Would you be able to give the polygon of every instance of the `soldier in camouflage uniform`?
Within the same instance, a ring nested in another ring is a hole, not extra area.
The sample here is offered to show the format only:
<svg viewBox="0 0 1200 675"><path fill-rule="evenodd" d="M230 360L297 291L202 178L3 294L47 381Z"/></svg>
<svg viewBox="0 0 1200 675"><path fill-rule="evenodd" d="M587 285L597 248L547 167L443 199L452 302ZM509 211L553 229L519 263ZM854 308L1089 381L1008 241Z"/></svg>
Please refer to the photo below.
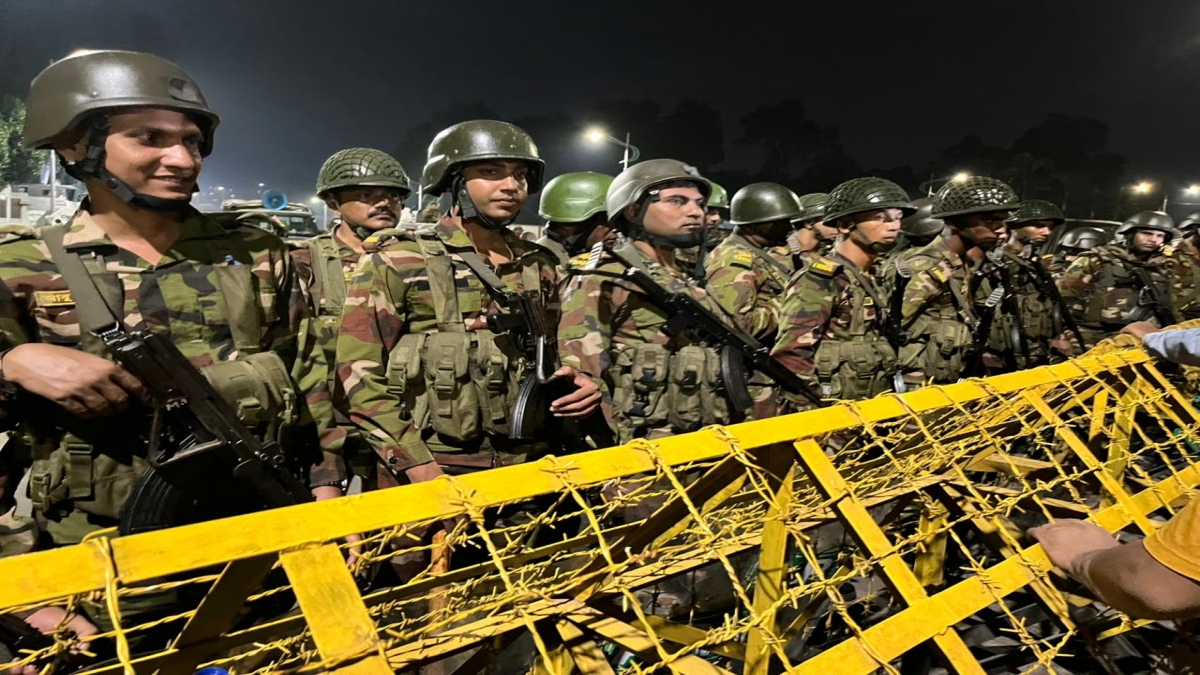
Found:
<svg viewBox="0 0 1200 675"><path fill-rule="evenodd" d="M778 259L771 249L784 244L791 229L790 219L797 217L801 211L796 194L782 185L764 182L748 185L734 194L731 211L732 233L710 253L706 262L708 285L714 298L728 314L735 316L741 329L767 344L773 344L778 328L777 304L793 270Z"/></svg>
<svg viewBox="0 0 1200 675"><path fill-rule="evenodd" d="M647 300L638 288L620 276L625 266L604 254L595 267L572 261L572 278L564 294L559 336L563 362L595 379L606 395L606 412L622 443L634 438L653 438L692 431L708 424L729 422L742 411L730 411L723 395L718 390L719 356L714 350L694 342L686 332L669 337L663 330L669 316ZM704 205L711 186L694 168L676 160L660 159L637 163L617 176L607 194L607 210L612 226L626 237L613 250L649 275L668 291L690 293L711 311L732 321L710 297L703 284L690 280L675 258L676 249L693 245L703 232Z"/></svg>
<svg viewBox="0 0 1200 675"><path fill-rule="evenodd" d="M298 274L309 290L312 301L312 328L306 332L314 336L316 349L325 363L329 381L318 398L309 400L309 407L336 419L336 424L322 431L322 447L340 453L370 485L377 481L375 456L348 419L339 413L335 415L331 398L334 375L332 366L336 357L336 344L349 282L364 251L364 240L393 231L398 224L402 205L411 192L408 176L397 160L382 151L368 148L350 148L335 153L322 164L316 183L316 193L337 217L335 228L293 247L291 255L296 264Z"/></svg>
<svg viewBox="0 0 1200 675"><path fill-rule="evenodd" d="M482 120L460 123L441 131L430 144L423 179L424 193L451 196L451 208L434 228L418 231L415 240L389 240L363 258L350 285L337 346L338 392L346 413L388 469L401 481L423 481L446 472L459 473L518 463L550 448L544 439L509 439L511 416L527 361L512 332L492 332L489 317L503 317L509 310L498 303L494 286L534 295L551 326L559 322L558 259L550 251L518 237L509 228L528 196L541 188L544 165L531 138L522 130L506 122ZM566 420L590 416L599 406L600 394L592 380L565 366L556 375L574 381L577 390L551 403L550 412Z"/></svg>
<svg viewBox="0 0 1200 675"><path fill-rule="evenodd" d="M1161 251L1176 235L1173 220L1165 212L1145 211L1134 215L1118 228L1114 242L1085 251L1073 262L1058 282L1059 291L1070 309L1087 345L1073 345L1077 351L1085 351L1104 338L1116 334L1123 326L1136 321L1150 321L1160 328L1180 321L1172 296L1172 260Z"/></svg>
<svg viewBox="0 0 1200 675"><path fill-rule="evenodd" d="M995 179L975 175L964 182L948 182L933 198L931 217L943 220L946 228L942 235L912 255L909 261L913 276L904 290L903 325L907 333L907 343L899 352L900 363L909 384L917 384L922 378L925 383L945 384L955 382L962 376L974 349L972 333L979 321L971 278L985 252L993 250L1007 239L1006 222L1020 206L1018 197L1008 185ZM973 249L980 254L973 258L968 255Z"/></svg>
<svg viewBox="0 0 1200 675"><path fill-rule="evenodd" d="M53 149L67 172L85 185L89 196L67 224L33 229L10 226L0 238L0 286L6 298L0 305L0 431L12 432L11 446L18 442L32 459L29 495L55 544L74 544L93 531L117 525L135 484L147 468L149 412L138 400L145 395L143 384L107 358L109 351L93 332L107 326L90 324L107 311L121 330L145 330L168 339L221 390L233 375L251 377L278 395L301 395L289 448L299 458L318 453L317 432L295 380L325 381L306 372L316 362L300 352L297 335L307 317L307 307L284 243L271 234L250 226L223 227L189 205L204 158L210 154L219 117L209 108L196 82L176 65L151 54L121 51L78 52L47 67L31 84L24 135L27 147ZM315 467L308 478L317 498L341 495L340 461L333 457ZM160 595L121 604L126 617L163 604ZM98 295L107 308L77 308L76 299ZM47 607L27 620L40 627L46 614L63 611ZM85 271L76 278L70 257L80 261ZM286 410L263 410L264 414L284 418Z"/></svg>
<svg viewBox="0 0 1200 675"><path fill-rule="evenodd" d="M824 397L849 400L868 398L893 389L897 358L886 332L887 301L882 288L877 284L872 267L881 253L893 246L900 232L902 218L916 211L904 190L893 182L869 176L845 182L830 192L825 209L825 222L836 228L841 237L836 247L828 255L814 258L807 267L792 278L780 305L780 332L772 353ZM800 398L788 401L793 411L813 407L807 399Z"/></svg>
<svg viewBox="0 0 1200 675"><path fill-rule="evenodd" d="M1066 232L1057 244L1057 249L1048 263L1052 274L1057 280L1067 269L1083 252L1099 246L1106 241L1107 237L1102 230L1092 227L1081 227Z"/></svg>
<svg viewBox="0 0 1200 675"><path fill-rule="evenodd" d="M1063 330L1061 318L1056 323L1055 318L1060 309L1052 298L1039 290L1039 267L1048 279L1050 256L1039 256L1038 251L1051 235L1053 229L1063 224L1065 219L1060 209L1051 202L1036 199L1024 201L1009 225L1010 237L1008 243L993 254L994 262L1002 272L1002 281L1015 302L1015 317L1006 310L1002 320L998 314L992 350L1013 354L1020 369L1049 364L1052 352L1051 343Z"/></svg>
<svg viewBox="0 0 1200 675"><path fill-rule="evenodd" d="M1179 222L1177 228L1181 235L1171 255L1174 261L1173 274L1173 283L1176 305L1182 318L1186 320L1200 318L1200 245L1197 241L1197 234L1200 230L1200 211L1196 211L1187 216Z"/></svg>
<svg viewBox="0 0 1200 675"><path fill-rule="evenodd" d="M580 172L561 175L548 182L542 192L539 204L539 216L546 221L544 235L536 243L555 253L564 269L570 259L587 251L610 236L604 201L607 190L612 181L611 176L593 172Z"/></svg>
<svg viewBox="0 0 1200 675"><path fill-rule="evenodd" d="M889 291L893 286L895 272L898 264L905 264L920 250L931 243L941 234L944 228L944 221L932 217L932 199L927 197L918 199L912 202L917 211L904 218L901 223L901 233L892 249L881 256L879 279Z"/></svg>

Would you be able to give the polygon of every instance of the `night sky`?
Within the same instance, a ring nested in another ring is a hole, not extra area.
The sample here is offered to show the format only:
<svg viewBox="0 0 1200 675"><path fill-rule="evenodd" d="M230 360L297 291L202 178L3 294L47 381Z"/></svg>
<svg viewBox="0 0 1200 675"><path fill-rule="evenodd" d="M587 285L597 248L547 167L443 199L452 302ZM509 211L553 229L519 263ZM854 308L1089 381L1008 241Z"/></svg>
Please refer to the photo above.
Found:
<svg viewBox="0 0 1200 675"><path fill-rule="evenodd" d="M760 103L800 97L815 122L838 125L845 148L865 166L923 165L935 151L970 133L1004 145L1051 112L1090 115L1111 125L1110 148L1128 157L1131 176L1190 175L1200 151L1194 111L1200 101L1200 4L1180 0L898 1L826 0L800 2L526 2L340 0L336 2L258 0L0 0L0 91L25 96L30 79L50 61L80 47L148 50L174 61L194 75L223 120L201 182L247 188L258 182L309 195L320 162L339 148L362 145L391 149L431 111L482 100L506 118L554 111L578 115L584 128L590 102L649 98L668 106L686 98L704 101L725 114L726 163L748 166L758 161L753 150L736 146L739 118ZM591 167L615 171L616 148L595 149L579 144L577 166L548 167L551 174ZM653 138L634 139L646 158L656 156ZM423 157L400 157L411 174L418 175Z"/></svg>

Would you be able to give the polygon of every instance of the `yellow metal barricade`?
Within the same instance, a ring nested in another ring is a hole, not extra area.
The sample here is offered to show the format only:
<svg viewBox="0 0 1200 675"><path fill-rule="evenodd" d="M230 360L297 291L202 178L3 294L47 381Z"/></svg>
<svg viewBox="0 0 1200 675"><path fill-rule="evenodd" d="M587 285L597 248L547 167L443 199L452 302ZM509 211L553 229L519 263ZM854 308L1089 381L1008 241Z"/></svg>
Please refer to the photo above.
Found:
<svg viewBox="0 0 1200 675"><path fill-rule="evenodd" d="M1149 533L1180 508L1200 480L1196 457L1200 421L1194 408L1143 350L1115 342L1065 364L575 455L334 500L123 538L96 538L81 545L0 560L0 614L54 605L111 616L117 659L88 665L88 672L190 673L204 665L240 673L290 673L517 672L839 673L924 672L937 667L956 673L1074 670L1149 671L1191 637L1172 624L1135 624L1084 596L1085 591L1053 572L1043 552L1024 538L1024 529L1062 517L1089 518L1111 532ZM16 655L22 663L47 666L73 648L72 636L61 633L54 645ZM171 591L175 601L152 618L123 610L140 597ZM345 535L365 533L355 569L344 564ZM433 533L444 526L451 564L439 562ZM379 575L365 596L358 588L369 574Z"/></svg>

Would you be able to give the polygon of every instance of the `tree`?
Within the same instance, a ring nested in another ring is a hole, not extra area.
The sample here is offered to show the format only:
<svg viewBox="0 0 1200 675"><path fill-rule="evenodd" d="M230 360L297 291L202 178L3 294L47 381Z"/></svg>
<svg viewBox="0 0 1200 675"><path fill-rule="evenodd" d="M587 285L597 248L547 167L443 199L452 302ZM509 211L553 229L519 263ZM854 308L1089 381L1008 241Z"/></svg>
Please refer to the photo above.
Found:
<svg viewBox="0 0 1200 675"><path fill-rule="evenodd" d="M26 112L24 102L18 98L6 95L0 98L0 185L34 181L37 177L41 160L37 153L27 150L23 146L23 131Z"/></svg>
<svg viewBox="0 0 1200 675"><path fill-rule="evenodd" d="M771 104L760 105L741 119L742 134L737 142L761 148L764 155L758 179L780 182L788 182L803 172L817 155L816 149L829 139L824 137L826 130L809 119L804 105L799 99L787 99Z"/></svg>

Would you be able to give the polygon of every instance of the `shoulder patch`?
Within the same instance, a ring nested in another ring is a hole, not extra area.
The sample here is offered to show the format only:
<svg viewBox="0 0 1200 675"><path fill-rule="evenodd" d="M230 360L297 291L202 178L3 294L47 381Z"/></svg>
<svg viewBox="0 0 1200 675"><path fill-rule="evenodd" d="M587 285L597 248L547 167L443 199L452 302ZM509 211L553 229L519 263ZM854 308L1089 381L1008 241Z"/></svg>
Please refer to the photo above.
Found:
<svg viewBox="0 0 1200 675"><path fill-rule="evenodd" d="M0 226L0 244L8 243L14 241L37 238L37 233L35 229L26 225L11 224Z"/></svg>
<svg viewBox="0 0 1200 675"><path fill-rule="evenodd" d="M930 269L930 273L938 282L943 283L947 282L947 276L945 272L941 266L936 266Z"/></svg>
<svg viewBox="0 0 1200 675"><path fill-rule="evenodd" d="M63 307L74 306L75 302L69 290L62 290L60 291L35 291L34 295L37 305L43 307Z"/></svg>
<svg viewBox="0 0 1200 675"><path fill-rule="evenodd" d="M1161 254L1165 256L1170 257L1174 255L1176 251L1175 247L1171 245L1165 245L1161 250Z"/></svg>
<svg viewBox="0 0 1200 675"><path fill-rule="evenodd" d="M568 266L573 269L582 269L586 267L591 256L591 252L585 252L571 258L568 263Z"/></svg>
<svg viewBox="0 0 1200 675"><path fill-rule="evenodd" d="M818 275L828 277L832 277L840 272L842 265L826 258L822 257L813 260L806 270Z"/></svg>
<svg viewBox="0 0 1200 675"><path fill-rule="evenodd" d="M749 269L753 269L754 257L753 253L746 251L738 251L733 254L729 264L735 265Z"/></svg>
<svg viewBox="0 0 1200 675"><path fill-rule="evenodd" d="M373 233L363 241L363 248L365 253L372 253L379 250L389 243L396 241L415 241L416 238L415 231L410 229L387 228Z"/></svg>

